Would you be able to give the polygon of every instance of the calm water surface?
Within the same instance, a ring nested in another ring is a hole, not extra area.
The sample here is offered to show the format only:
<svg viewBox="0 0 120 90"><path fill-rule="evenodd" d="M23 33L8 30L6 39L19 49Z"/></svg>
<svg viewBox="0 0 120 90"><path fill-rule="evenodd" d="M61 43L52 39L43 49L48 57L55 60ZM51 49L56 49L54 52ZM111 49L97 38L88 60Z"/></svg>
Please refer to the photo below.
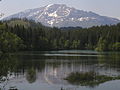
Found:
<svg viewBox="0 0 120 90"><path fill-rule="evenodd" d="M115 76L116 76L120 75L120 52L97 52L93 51L77 50L64 50L60 51L53 51L37 52L39 51L33 52L21 52L14 54L1 57L0 64L0 77L1 81L0 82L0 86L3 90L7 90L10 88L18 88L18 90L61 90L61 88L65 88L65 90L120 90L120 80L109 81L98 85L96 86L88 86L72 85L70 84L66 81L64 79L69 73L74 72L88 72L93 71L102 75ZM32 74L32 79L31 77Z"/></svg>

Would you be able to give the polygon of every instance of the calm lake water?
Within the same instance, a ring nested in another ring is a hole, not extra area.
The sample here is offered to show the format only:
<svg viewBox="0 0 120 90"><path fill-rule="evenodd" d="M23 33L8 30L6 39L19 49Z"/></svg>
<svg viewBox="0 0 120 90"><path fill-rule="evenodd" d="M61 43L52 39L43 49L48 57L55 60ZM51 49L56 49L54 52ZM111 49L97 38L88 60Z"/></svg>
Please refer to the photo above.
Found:
<svg viewBox="0 0 120 90"><path fill-rule="evenodd" d="M88 86L72 85L70 84L65 80L64 79L69 73L74 72L88 72L93 71L100 74L101 75L116 76L120 75L120 52L99 52L83 50L64 50L60 51L53 51L37 52L39 51L33 52L20 52L15 54L2 56L0 62L0 80L1 78L0 84L0 88L4 89L2 90L7 90L10 88L16 88L19 90L61 90L61 88L64 88L66 90L120 90L120 80L115 80L102 83L96 86Z"/></svg>

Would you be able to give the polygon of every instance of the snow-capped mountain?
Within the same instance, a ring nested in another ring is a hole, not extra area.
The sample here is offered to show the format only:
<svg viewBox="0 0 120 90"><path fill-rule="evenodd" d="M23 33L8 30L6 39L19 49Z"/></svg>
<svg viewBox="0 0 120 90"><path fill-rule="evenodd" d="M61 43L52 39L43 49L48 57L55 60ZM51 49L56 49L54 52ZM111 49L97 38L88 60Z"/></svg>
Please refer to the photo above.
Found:
<svg viewBox="0 0 120 90"><path fill-rule="evenodd" d="M25 18L35 20L36 22L40 22L44 25L48 26L65 27L70 27L68 26L77 27L75 26L84 27L88 27L100 25L105 25L116 24L120 22L120 20L117 19L104 16L101 16L97 14L90 11L91 12L87 12L82 10L78 10L72 7L69 7L63 4L50 4L52 5L47 5L47 6L34 9L25 10L25 11L15 14L5 18L5 20L8 20L12 18Z"/></svg>

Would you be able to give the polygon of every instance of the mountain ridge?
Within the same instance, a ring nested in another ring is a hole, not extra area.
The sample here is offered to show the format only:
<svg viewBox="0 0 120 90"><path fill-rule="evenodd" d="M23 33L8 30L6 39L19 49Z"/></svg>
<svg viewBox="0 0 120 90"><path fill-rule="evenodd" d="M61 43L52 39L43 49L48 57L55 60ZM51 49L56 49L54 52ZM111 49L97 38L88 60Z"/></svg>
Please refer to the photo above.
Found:
<svg viewBox="0 0 120 90"><path fill-rule="evenodd" d="M8 20L12 18L25 18L35 20L37 22L41 22L43 25L48 26L55 27L53 26L58 27L75 27L77 26L85 28L88 27L104 25L111 25L119 23L120 21L119 19L109 17L105 16L102 16L91 11L88 12L86 11L76 9L73 7L69 7L64 4L49 4L51 5L47 5L43 7L33 9L29 9L22 12L17 13L13 15L9 16L5 18L4 19L4 20Z"/></svg>

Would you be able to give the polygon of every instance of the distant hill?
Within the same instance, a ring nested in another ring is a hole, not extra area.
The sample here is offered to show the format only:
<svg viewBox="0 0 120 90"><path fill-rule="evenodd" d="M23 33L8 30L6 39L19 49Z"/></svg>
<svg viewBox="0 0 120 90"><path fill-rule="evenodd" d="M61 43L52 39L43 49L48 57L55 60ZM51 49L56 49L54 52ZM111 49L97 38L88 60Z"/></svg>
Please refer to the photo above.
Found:
<svg viewBox="0 0 120 90"><path fill-rule="evenodd" d="M81 10L78 10L72 7L69 7L63 4L51 4L53 5L49 5L42 7L39 8L26 10L22 12L12 15L8 17L4 18L4 20L10 20L12 18L26 18L30 20L35 20L36 22L40 22L44 25L46 26L65 27L75 27L77 26L85 28L88 27L103 25L109 25L116 24L120 22L120 20L114 18L103 16L101 16L95 13L90 11L90 12L85 11Z"/></svg>
<svg viewBox="0 0 120 90"><path fill-rule="evenodd" d="M38 22L37 24L34 20L29 20L25 18L19 19L20 18L15 18L13 19L12 19L4 21L6 23L8 24L6 25L10 25L8 26L13 27L17 25L20 26L24 26L24 28L29 28L30 27L35 28L40 27L44 27L49 28L45 26Z"/></svg>

